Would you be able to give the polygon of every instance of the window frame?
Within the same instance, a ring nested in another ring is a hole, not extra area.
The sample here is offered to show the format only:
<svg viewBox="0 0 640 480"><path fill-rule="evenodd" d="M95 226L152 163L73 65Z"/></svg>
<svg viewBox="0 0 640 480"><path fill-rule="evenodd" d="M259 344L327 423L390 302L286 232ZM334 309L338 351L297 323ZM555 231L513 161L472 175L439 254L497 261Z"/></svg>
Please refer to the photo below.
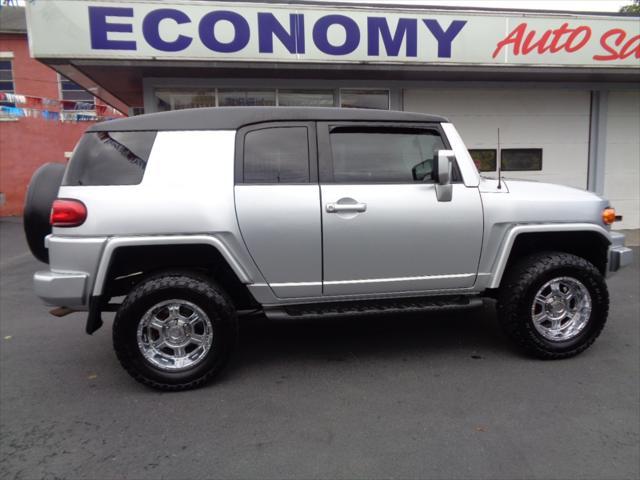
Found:
<svg viewBox="0 0 640 480"><path fill-rule="evenodd" d="M292 185L309 185L318 183L318 157L316 137L316 126L315 122L294 121L296 122L285 121L281 122L276 121L274 122L266 122L244 126L236 130L235 145L234 180L236 185L252 185L256 186L273 185L283 186ZM292 183L288 182L277 183L273 182L266 183L244 182L244 152L245 138L248 133L260 130L279 128L290 128L292 127L301 127L306 128L307 132L309 172L309 181Z"/></svg>
<svg viewBox="0 0 640 480"><path fill-rule="evenodd" d="M335 127L351 127L374 128L387 127L391 129L399 129L432 130L437 131L441 138L444 145L444 150L451 150L451 146L440 123L396 122L383 121L379 122L345 121L336 121L334 122L317 122L319 174L320 184L364 185L415 185L428 184L435 185L435 183L412 181L398 182L400 181L379 181L373 182L369 181L345 182L335 180L333 169L333 154L331 146L330 133L331 129ZM453 164L453 172L451 184L463 183L463 179L456 158Z"/></svg>

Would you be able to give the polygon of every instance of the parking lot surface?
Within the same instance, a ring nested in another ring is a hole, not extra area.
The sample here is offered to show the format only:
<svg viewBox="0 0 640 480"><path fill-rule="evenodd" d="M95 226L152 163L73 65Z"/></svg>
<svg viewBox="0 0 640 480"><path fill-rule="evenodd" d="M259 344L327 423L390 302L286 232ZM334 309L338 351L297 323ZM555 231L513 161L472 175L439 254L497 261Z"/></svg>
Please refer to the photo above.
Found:
<svg viewBox="0 0 640 480"><path fill-rule="evenodd" d="M45 268L29 255L18 220L0 220L0 478L292 478L637 479L640 475L640 300L640 269L637 263L610 278L611 308L608 326L592 348L574 359L548 362L529 359L512 350L498 328L493 307L447 314L274 323L258 318L243 320L240 347L225 375L203 389L180 393L160 393L138 385L119 365L111 348L111 316L94 336L84 334L84 315L77 314L53 318L32 292L31 277L35 270Z"/></svg>

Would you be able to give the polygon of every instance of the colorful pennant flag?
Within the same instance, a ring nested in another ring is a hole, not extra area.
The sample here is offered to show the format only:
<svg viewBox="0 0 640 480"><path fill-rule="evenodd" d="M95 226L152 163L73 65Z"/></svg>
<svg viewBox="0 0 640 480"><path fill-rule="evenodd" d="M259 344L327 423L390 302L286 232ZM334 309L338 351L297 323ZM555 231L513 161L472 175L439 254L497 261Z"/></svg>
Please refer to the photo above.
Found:
<svg viewBox="0 0 640 480"><path fill-rule="evenodd" d="M0 102L5 104L0 106L0 116L17 118L24 117L39 117L45 119L66 122L99 121L122 117L123 115L112 107L105 105L97 105L91 102L66 100L58 100L19 94L0 92Z"/></svg>

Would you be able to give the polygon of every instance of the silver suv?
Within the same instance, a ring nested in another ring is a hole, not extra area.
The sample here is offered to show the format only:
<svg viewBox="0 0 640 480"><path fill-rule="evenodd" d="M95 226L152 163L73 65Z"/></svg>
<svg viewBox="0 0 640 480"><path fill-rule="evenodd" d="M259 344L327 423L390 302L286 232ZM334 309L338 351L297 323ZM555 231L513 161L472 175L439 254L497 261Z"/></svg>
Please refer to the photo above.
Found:
<svg viewBox="0 0 640 480"><path fill-rule="evenodd" d="M602 331L609 310L605 275L631 262L632 251L624 246L624 236L609 231L617 216L607 201L592 193L553 184L481 178L456 128L443 117L411 113L348 109L243 107L183 110L109 121L91 127L78 144L67 167L49 164L34 173L25 205L25 229L33 254L51 267L34 275L35 291L58 315L87 310L86 332L92 333L102 325L101 312L116 311L112 337L119 361L135 379L158 389L175 390L197 387L222 370L237 341L239 313L260 309L267 317L303 318L341 315L412 312L477 306L486 297L497 299L497 313L509 337L530 354L545 359L567 358L586 349Z"/></svg>

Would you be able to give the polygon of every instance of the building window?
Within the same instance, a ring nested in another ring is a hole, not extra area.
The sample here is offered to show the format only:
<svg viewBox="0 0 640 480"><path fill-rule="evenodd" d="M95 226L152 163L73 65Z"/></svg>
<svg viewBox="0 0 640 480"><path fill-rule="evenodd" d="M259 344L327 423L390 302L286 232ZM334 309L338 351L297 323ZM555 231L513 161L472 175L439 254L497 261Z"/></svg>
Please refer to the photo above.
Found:
<svg viewBox="0 0 640 480"><path fill-rule="evenodd" d="M198 89L184 89L160 88L155 91L157 111L164 111L188 108L239 106L284 106L332 107L338 105L345 107L380 109L389 110L389 90L383 89L344 89L340 91L340 101L337 97L337 90L331 89L284 89L220 88Z"/></svg>
<svg viewBox="0 0 640 480"><path fill-rule="evenodd" d="M60 95L63 102L63 110L70 111L95 112L95 97L89 92L79 85L72 81L60 76Z"/></svg>
<svg viewBox="0 0 640 480"><path fill-rule="evenodd" d="M275 106L275 91L271 90L255 90L225 89L218 89L218 106Z"/></svg>
<svg viewBox="0 0 640 480"><path fill-rule="evenodd" d="M12 67L12 60L0 60L0 92L5 93L15 93L14 87ZM13 102L0 101L0 105L7 106L15 106Z"/></svg>
<svg viewBox="0 0 640 480"><path fill-rule="evenodd" d="M480 172L495 172L497 165L497 149L470 149L469 152L476 166Z"/></svg>
<svg viewBox="0 0 640 480"><path fill-rule="evenodd" d="M542 149L532 148L527 148L525 149L501 149L501 167L503 171L542 171Z"/></svg>
<svg viewBox="0 0 640 480"><path fill-rule="evenodd" d="M356 108L379 109L387 110L390 108L389 95L389 91L382 89L342 89L340 92L340 106L346 108Z"/></svg>
<svg viewBox="0 0 640 480"><path fill-rule="evenodd" d="M501 149L501 167L503 171L538 171L542 170L542 149ZM470 149L469 152L476 166L480 172L495 172L497 168L497 149Z"/></svg>
<svg viewBox="0 0 640 480"><path fill-rule="evenodd" d="M304 90L280 89L278 92L278 106L304 106L327 107L334 107L334 94L333 90Z"/></svg>
<svg viewBox="0 0 640 480"><path fill-rule="evenodd" d="M211 107L215 106L216 99L215 94L215 90L158 90L155 92L158 111L176 110L190 108Z"/></svg>

